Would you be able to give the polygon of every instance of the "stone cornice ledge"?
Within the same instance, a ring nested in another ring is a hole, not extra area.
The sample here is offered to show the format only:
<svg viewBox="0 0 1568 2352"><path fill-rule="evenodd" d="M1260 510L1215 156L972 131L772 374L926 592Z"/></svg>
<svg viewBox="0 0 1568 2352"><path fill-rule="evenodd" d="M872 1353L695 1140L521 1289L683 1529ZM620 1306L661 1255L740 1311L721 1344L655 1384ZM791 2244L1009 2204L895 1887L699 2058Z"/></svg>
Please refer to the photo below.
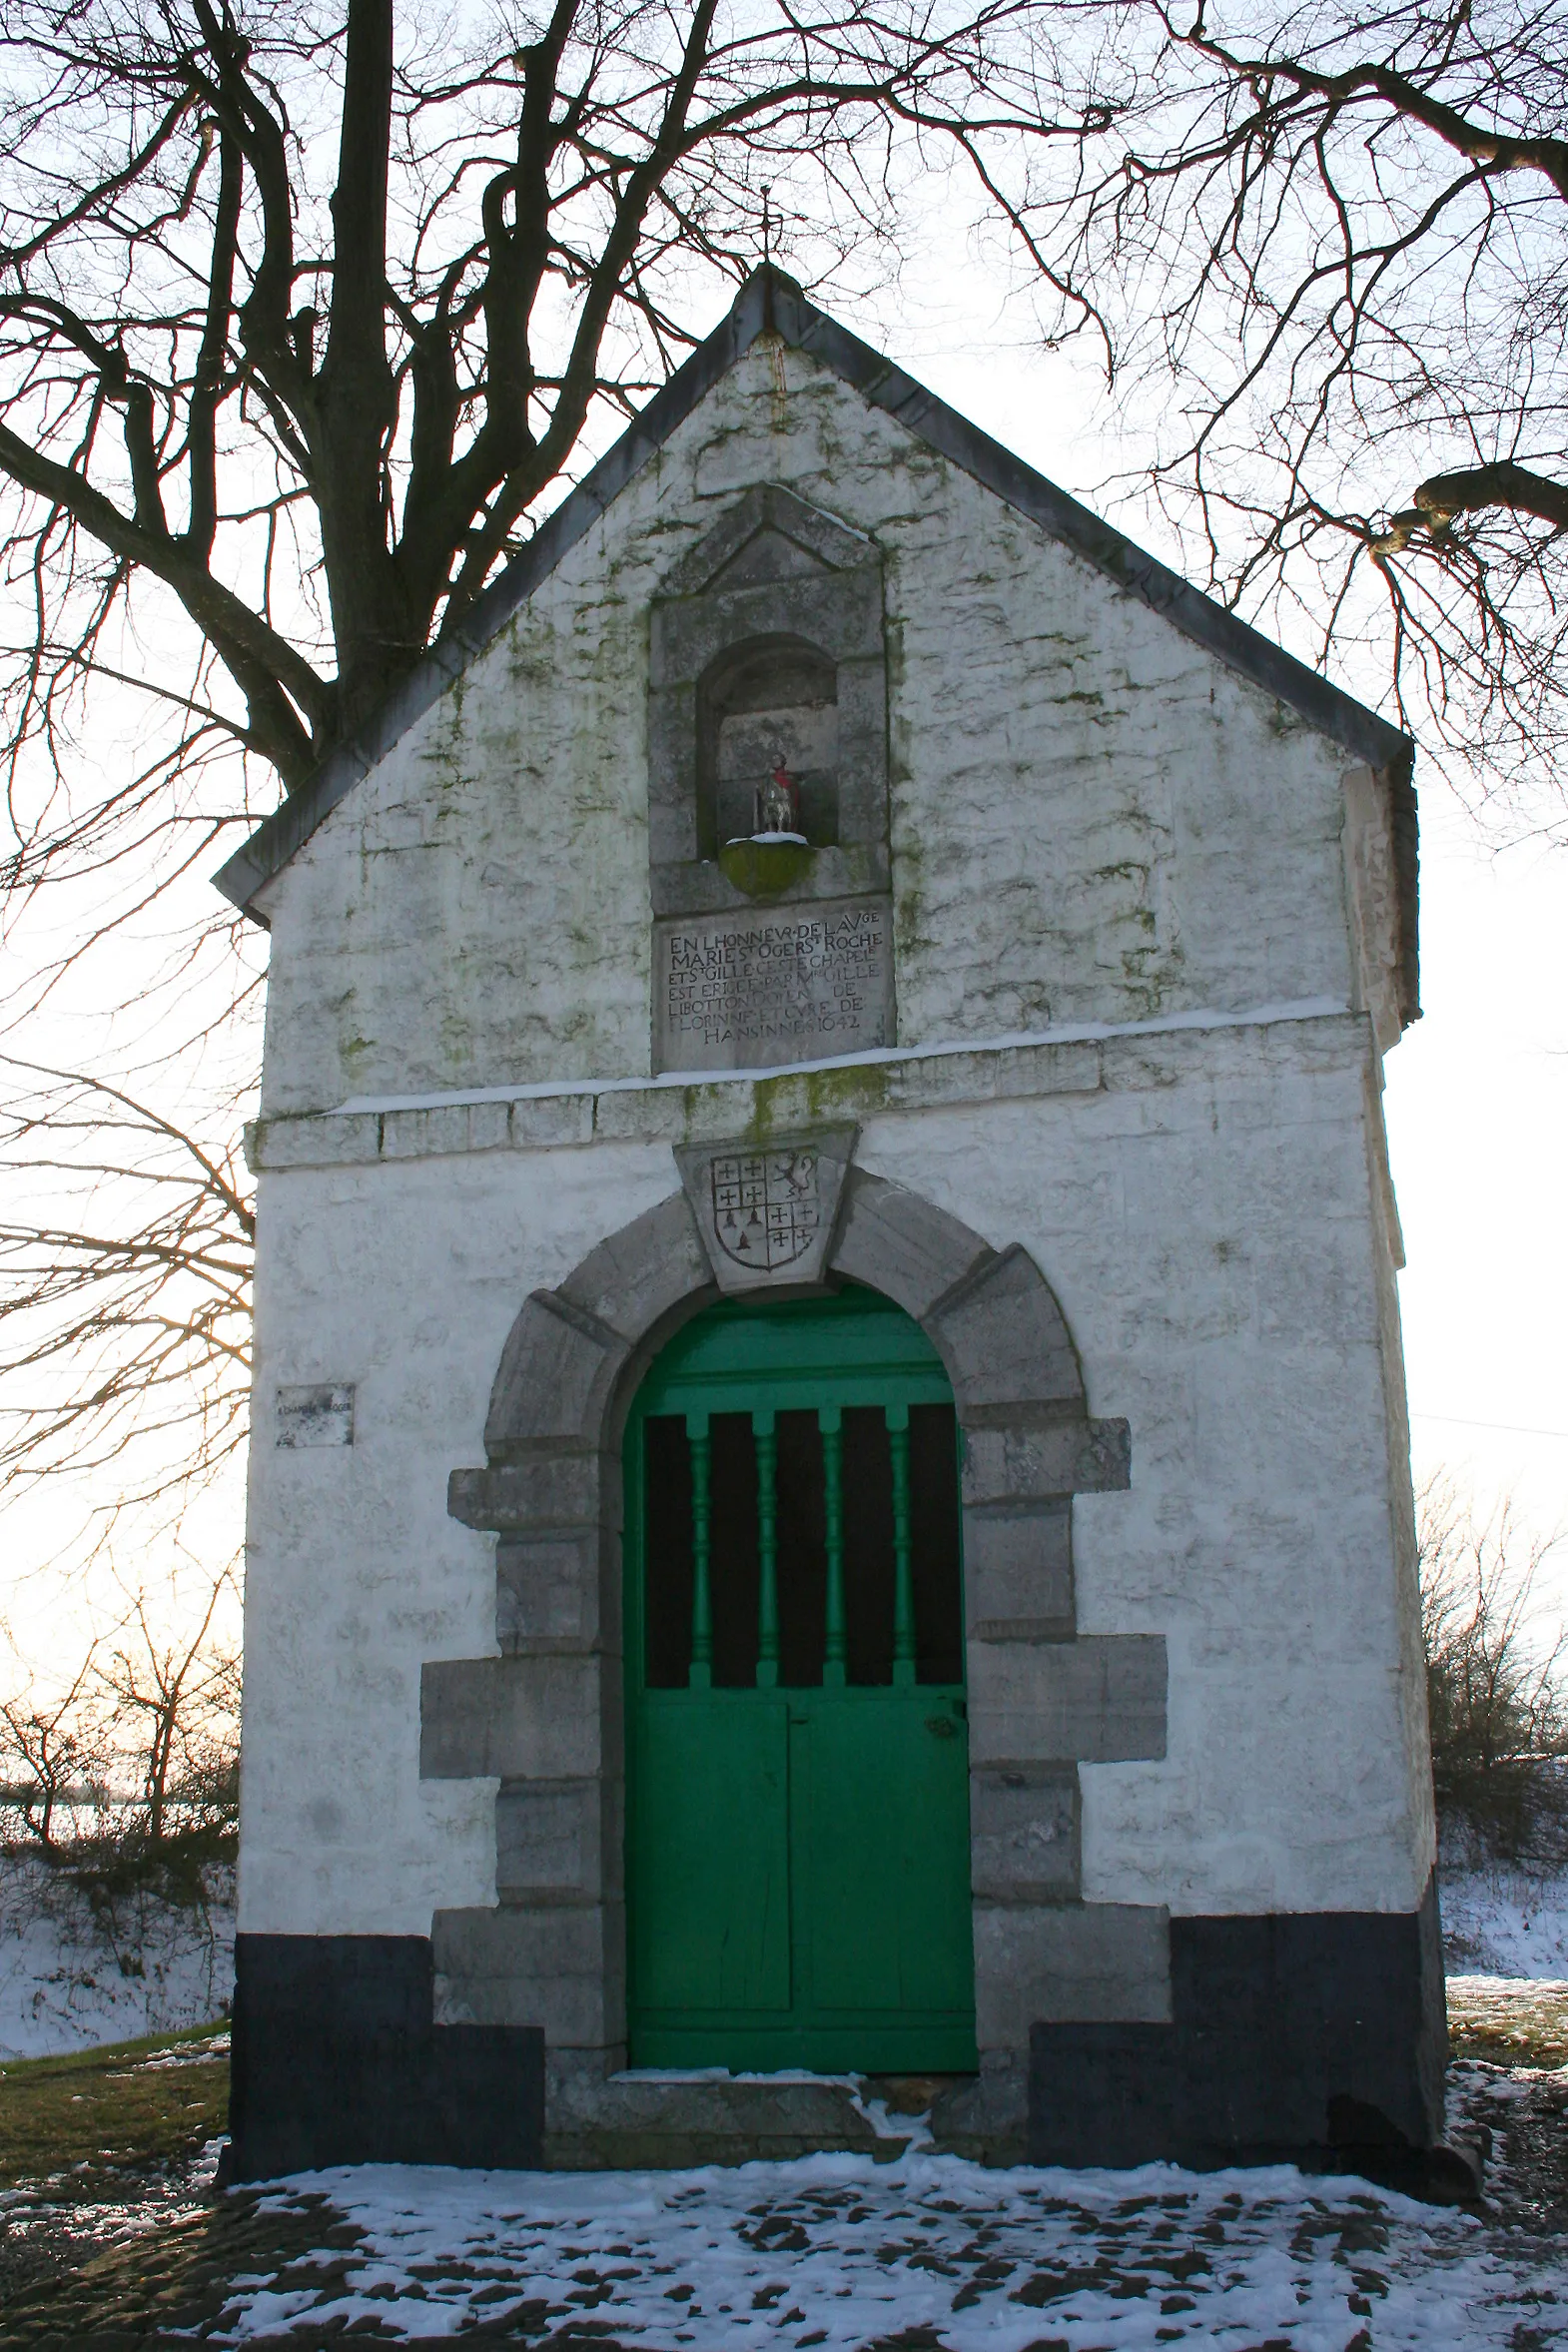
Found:
<svg viewBox="0 0 1568 2352"><path fill-rule="evenodd" d="M766 1070L667 1074L642 1078L544 1082L438 1094L353 1099L333 1111L263 1118L245 1129L246 1160L254 1173L379 1163L476 1152L546 1150L616 1141L698 1143L753 1131L759 1138L812 1122L1062 1095L1085 1096L1128 1085L1160 1083L1150 1069L1150 1049L1163 1040L1185 1061L1181 1042L1218 1031L1265 1030L1327 1024L1361 1035L1367 1018L1331 998L1318 998L1230 1011L1203 1010L1129 1024L1082 1024L992 1039L895 1048Z"/></svg>

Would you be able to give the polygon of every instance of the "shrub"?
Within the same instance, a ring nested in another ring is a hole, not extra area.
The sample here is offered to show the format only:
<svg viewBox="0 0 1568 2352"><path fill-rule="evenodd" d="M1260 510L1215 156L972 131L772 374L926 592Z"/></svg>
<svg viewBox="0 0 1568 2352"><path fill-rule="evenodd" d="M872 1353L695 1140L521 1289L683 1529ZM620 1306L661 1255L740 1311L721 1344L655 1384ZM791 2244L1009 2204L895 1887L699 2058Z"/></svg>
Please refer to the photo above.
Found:
<svg viewBox="0 0 1568 2352"><path fill-rule="evenodd" d="M1442 1481L1432 1481L1419 1496L1419 1554L1423 1631L1435 1798L1444 1841L1474 1859L1568 1863L1568 1704L1563 1687L1568 1635L1547 1638L1535 1589L1538 1573L1554 1542L1522 1535L1506 1499L1484 1522Z"/></svg>

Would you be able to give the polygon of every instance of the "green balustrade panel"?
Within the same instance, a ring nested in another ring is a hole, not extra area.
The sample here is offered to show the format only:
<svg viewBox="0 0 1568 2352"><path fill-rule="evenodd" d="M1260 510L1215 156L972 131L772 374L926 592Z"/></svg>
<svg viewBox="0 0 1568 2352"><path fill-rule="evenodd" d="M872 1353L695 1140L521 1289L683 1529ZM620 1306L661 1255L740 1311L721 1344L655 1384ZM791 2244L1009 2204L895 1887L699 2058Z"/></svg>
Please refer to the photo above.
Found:
<svg viewBox="0 0 1568 2352"><path fill-rule="evenodd" d="M632 2064L882 2071L963 2071L975 2065L957 1435L950 1390L937 1353L912 1319L875 1294L851 1288L823 1301L726 1302L688 1324L647 1373L626 1429L629 2037Z"/></svg>

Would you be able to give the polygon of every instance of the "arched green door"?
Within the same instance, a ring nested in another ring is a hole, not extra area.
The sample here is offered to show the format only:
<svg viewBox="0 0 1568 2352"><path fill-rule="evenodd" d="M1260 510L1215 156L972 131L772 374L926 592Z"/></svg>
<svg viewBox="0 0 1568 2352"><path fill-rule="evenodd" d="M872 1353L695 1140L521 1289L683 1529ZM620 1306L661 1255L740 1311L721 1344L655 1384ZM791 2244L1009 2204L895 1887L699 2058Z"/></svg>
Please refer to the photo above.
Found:
<svg viewBox="0 0 1568 2352"><path fill-rule="evenodd" d="M950 1387L934 1349L914 1321L879 1295L853 1286L825 1300L722 1303L693 1320L655 1361L635 1399L626 1432L629 2057L633 2065L884 2071L962 2071L976 2066L956 1423Z"/></svg>

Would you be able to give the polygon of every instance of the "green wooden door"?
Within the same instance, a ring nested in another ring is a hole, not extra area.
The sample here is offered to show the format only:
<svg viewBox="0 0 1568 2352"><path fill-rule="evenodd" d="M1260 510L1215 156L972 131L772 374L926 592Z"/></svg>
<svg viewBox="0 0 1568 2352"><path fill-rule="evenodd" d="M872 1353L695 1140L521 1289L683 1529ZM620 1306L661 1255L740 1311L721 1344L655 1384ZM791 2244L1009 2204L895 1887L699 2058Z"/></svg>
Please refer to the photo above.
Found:
<svg viewBox="0 0 1568 2352"><path fill-rule="evenodd" d="M690 1323L655 1362L635 1399L626 1434L629 2050L632 2065L880 2071L962 2071L975 2066L957 1436L950 1388L933 1347L909 1316L872 1292L850 1287L827 1300L722 1303Z"/></svg>

